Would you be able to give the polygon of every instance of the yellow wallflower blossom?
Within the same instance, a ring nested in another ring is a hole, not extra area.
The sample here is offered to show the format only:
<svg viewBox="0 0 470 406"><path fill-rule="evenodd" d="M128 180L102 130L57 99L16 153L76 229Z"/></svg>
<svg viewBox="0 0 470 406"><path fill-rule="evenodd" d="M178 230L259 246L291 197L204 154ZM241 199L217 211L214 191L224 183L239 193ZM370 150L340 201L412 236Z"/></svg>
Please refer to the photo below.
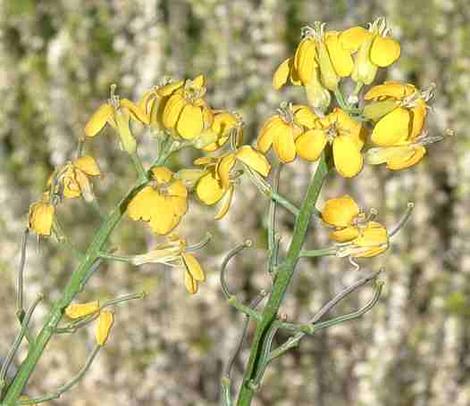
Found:
<svg viewBox="0 0 470 406"><path fill-rule="evenodd" d="M53 175L49 181L49 186L55 195L66 198L75 198L83 196L86 201L90 201L93 200L93 193L89 177L97 177L101 174L98 166L94 158L90 156L86 155L68 163Z"/></svg>
<svg viewBox="0 0 470 406"><path fill-rule="evenodd" d="M182 181L175 178L173 172L165 167L155 167L151 169L152 182L137 193L128 206L127 212L130 218L136 221L141 220L147 222L155 233L162 235L169 233L176 227L187 210L187 190Z"/></svg>
<svg viewBox="0 0 470 406"><path fill-rule="evenodd" d="M50 236L51 234L52 227L55 210L55 207L50 203L49 193L44 193L43 198L39 201L34 203L30 206L28 220L28 226L30 230L34 231L37 235L42 236Z"/></svg>
<svg viewBox="0 0 470 406"><path fill-rule="evenodd" d="M72 319L77 319L85 317L99 312L100 308L98 300L86 303L78 303L70 304L65 310L66 316Z"/></svg>
<svg viewBox="0 0 470 406"><path fill-rule="evenodd" d="M338 198L330 199L326 202L321 214L323 221L334 229L328 236L337 243L337 252L338 256L370 257L377 255L383 252L388 248L389 242L388 232L384 226L377 222L373 221L362 212L356 202L349 196L346 195Z"/></svg>
<svg viewBox="0 0 470 406"><path fill-rule="evenodd" d="M102 104L91 117L85 126L84 131L87 137L94 137L108 124L118 132L122 149L131 154L135 152L137 146L136 141L130 129L130 120L131 118L144 124L148 124L148 118L145 112L137 105L125 98L121 98L114 94L116 88L114 84L111 88L111 93L110 98L107 103Z"/></svg>
<svg viewBox="0 0 470 406"><path fill-rule="evenodd" d="M387 25L385 18L381 17L375 20L370 26L368 30L359 26L353 27L342 32L339 36L339 43L346 49L355 54L354 65L351 76L353 80L367 85L374 81L378 67L387 67L394 63L400 56L400 46L398 42L392 38L388 37L390 29Z"/></svg>
<svg viewBox="0 0 470 406"><path fill-rule="evenodd" d="M315 122L315 127L298 136L295 143L297 153L302 158L309 161L316 161L328 143L332 145L334 163L335 167L339 174L345 177L352 177L358 174L361 170L363 166L363 158L361 152L364 142L362 138L362 127L361 123L351 118L347 113L337 107L333 112L323 118L319 119Z"/></svg>
<svg viewBox="0 0 470 406"><path fill-rule="evenodd" d="M250 146L244 145L235 151L216 158L203 157L195 161L195 164L203 166L204 170L196 185L196 195L202 202L208 205L214 205L220 201L222 202L219 210L215 217L217 219L223 218L228 211L230 207L233 195L235 178L233 176L236 163L240 162L265 177L268 175L271 167L268 161L264 155Z"/></svg>
<svg viewBox="0 0 470 406"><path fill-rule="evenodd" d="M140 265L148 263L158 263L181 268L184 270L184 284L187 290L191 294L195 294L198 290L198 284L205 280L204 272L200 264L196 258L192 253L187 252L187 244L185 240L175 235L170 235L167 242L156 246L153 250L145 254L133 256L131 261L135 265Z"/></svg>
<svg viewBox="0 0 470 406"><path fill-rule="evenodd" d="M108 310L104 310L100 312L97 322L95 335L97 344L101 346L105 345L110 333L111 328L114 322L114 316L112 312Z"/></svg>
<svg viewBox="0 0 470 406"><path fill-rule="evenodd" d="M212 112L204 98L206 92L204 76L200 75L192 80L187 80L169 84L157 90L157 94L166 99L159 102L162 103L161 118L162 126L173 134L187 140L193 140L212 124L213 116Z"/></svg>
<svg viewBox="0 0 470 406"><path fill-rule="evenodd" d="M430 141L423 132L427 109L426 101L432 96L432 88L419 92L413 85L394 81L390 81L372 88L365 94L364 99L370 102L363 111L376 122L370 138L375 148L369 149L366 156L369 164L380 164L385 163L390 170L398 170L407 168L416 164L423 158L426 152L425 145Z"/></svg>
<svg viewBox="0 0 470 406"><path fill-rule="evenodd" d="M296 149L295 142L297 138L307 131L315 127L318 117L311 111L309 107L301 105L281 105L277 115L270 117L264 124L260 130L257 141L257 147L262 153L266 153L272 146L276 155L281 162L286 163L293 161L296 156Z"/></svg>

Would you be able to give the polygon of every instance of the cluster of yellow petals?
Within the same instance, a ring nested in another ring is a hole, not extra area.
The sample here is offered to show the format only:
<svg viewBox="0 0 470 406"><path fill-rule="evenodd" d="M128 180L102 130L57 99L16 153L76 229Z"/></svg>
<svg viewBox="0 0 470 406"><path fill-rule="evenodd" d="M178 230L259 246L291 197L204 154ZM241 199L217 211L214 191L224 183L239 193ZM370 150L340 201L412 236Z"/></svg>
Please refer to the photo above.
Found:
<svg viewBox="0 0 470 406"><path fill-rule="evenodd" d="M85 200L89 201L93 200L93 196L92 189L89 177L96 177L101 175L98 165L92 156L84 155L77 159L67 163L61 168L54 172L48 180L47 189L43 194L41 199L30 206L28 218L28 228L40 236L50 236L52 228L55 211L55 204L64 198L75 198L83 196Z"/></svg>
<svg viewBox="0 0 470 406"><path fill-rule="evenodd" d="M71 304L64 310L67 317L73 320L77 320L92 316L97 316L97 320L95 330L95 335L96 343L100 346L105 345L110 333L111 328L114 322L114 315L110 310L102 309L101 308L98 301L91 301L93 302Z"/></svg>
<svg viewBox="0 0 470 406"><path fill-rule="evenodd" d="M143 124L148 124L148 117L142 109L131 101L125 98L120 98L114 94L115 86L111 88L111 96L108 102L100 105L87 122L84 129L86 137L95 137L107 124L116 130L119 136L122 149L131 154L136 151L137 143L131 131L130 124L131 118Z"/></svg>
<svg viewBox="0 0 470 406"><path fill-rule="evenodd" d="M239 162L258 173L264 177L268 176L271 168L270 164L264 155L249 145L245 145L232 152L228 153L219 157L203 157L196 160L195 164L203 166L204 168L196 184L195 192L200 201L208 205L213 205L221 201L222 202L219 210L215 217L217 219L223 218L228 211L231 205L234 189L234 183L235 179L233 175L236 163Z"/></svg>
<svg viewBox="0 0 470 406"><path fill-rule="evenodd" d="M272 147L276 155L281 162L286 163L293 161L296 157L296 140L303 134L314 128L319 117L307 106L303 105L282 105L278 114L269 118L262 127L259 133L257 141L257 147L260 152L265 153Z"/></svg>
<svg viewBox="0 0 470 406"><path fill-rule="evenodd" d="M175 177L173 172L167 168L162 166L151 168L152 181L142 189L133 197L128 206L127 211L130 218L136 221L140 220L148 223L154 233L164 235L170 232L178 225L188 208L187 198L188 194L187 190L183 182Z"/></svg>
<svg viewBox="0 0 470 406"><path fill-rule="evenodd" d="M361 123L355 120L345 112L339 108L335 108L331 113L324 117L317 119L313 128L299 136L296 141L296 149L299 156L308 161L317 161L327 144L331 144L333 154L334 166L340 175L347 178L355 176L360 172L363 166L363 158L361 152L364 143Z"/></svg>
<svg viewBox="0 0 470 406"><path fill-rule="evenodd" d="M427 112L426 98L411 84L392 81L373 87L365 94L364 99L370 103L364 108L364 114L374 121L375 125L370 138L372 143L375 147L368 150L367 161L371 164L386 164L388 169L397 170L408 168L418 163L424 156L426 151L421 138Z"/></svg>
<svg viewBox="0 0 470 406"><path fill-rule="evenodd" d="M132 256L132 262L135 266L150 263L155 263L164 264L172 266L176 266L184 270L184 284L187 291L191 294L197 293L198 289L198 284L204 281L205 277L203 269L196 257L191 253L187 251L187 241L176 235L168 235L166 243L159 244L152 250L145 254Z"/></svg>
<svg viewBox="0 0 470 406"><path fill-rule="evenodd" d="M389 238L387 230L384 226L377 222L368 219L364 212L362 212L356 202L349 196L345 195L341 197L327 200L321 213L322 220L329 226L335 229L329 233L329 238L336 242L338 246L337 251L339 256L366 257L372 257L382 253L389 247Z"/></svg>

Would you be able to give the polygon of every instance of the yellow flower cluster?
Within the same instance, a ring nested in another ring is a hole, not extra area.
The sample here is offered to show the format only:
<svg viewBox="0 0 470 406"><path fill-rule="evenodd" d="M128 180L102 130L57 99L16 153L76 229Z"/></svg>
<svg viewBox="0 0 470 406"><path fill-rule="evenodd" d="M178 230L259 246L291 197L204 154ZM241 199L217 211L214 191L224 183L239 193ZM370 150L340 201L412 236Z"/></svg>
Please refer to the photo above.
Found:
<svg viewBox="0 0 470 406"><path fill-rule="evenodd" d="M301 39L294 54L282 62L275 72L273 78L273 87L278 90L288 83L305 88L309 106L283 106L278 114L268 119L261 128L258 137L258 148L265 154L272 145L277 158L284 163L292 162L297 155L308 161L316 161L324 150L331 147L335 168L341 176L348 178L355 176L361 171L364 161L370 164L385 164L391 170L405 169L418 163L426 152L425 145L436 140L427 136L424 127L428 101L432 96L432 90L421 91L411 84L391 81L372 87L362 94L362 89L373 82L379 69L392 65L400 57L400 45L390 34L390 30L384 18L378 18L366 28L358 26L341 31L325 31L325 24L317 23L303 29ZM348 97L343 96L342 84L348 86L348 78L356 85ZM299 119L299 110L307 119Z"/></svg>
<svg viewBox="0 0 470 406"><path fill-rule="evenodd" d="M52 230L55 208L64 198L68 199L82 196L85 200L89 201L93 200L93 193L89 177L96 177L100 175L99 167L93 157L86 155L66 164L54 172L48 180L47 187L40 200L31 205L29 211L29 228L40 236L50 236Z"/></svg>
<svg viewBox="0 0 470 406"><path fill-rule="evenodd" d="M366 257L373 257L383 252L388 248L389 240L387 229L379 223L371 220L359 207L355 201L350 197L346 195L341 197L327 200L321 214L322 220L333 229L328 236L337 243L337 252L339 256Z"/></svg>

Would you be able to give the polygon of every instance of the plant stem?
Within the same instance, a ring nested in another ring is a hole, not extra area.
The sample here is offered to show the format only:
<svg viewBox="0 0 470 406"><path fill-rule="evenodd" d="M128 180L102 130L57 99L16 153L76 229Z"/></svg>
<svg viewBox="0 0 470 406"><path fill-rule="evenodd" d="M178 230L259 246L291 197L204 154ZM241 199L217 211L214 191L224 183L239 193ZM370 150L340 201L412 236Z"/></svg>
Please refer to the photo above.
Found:
<svg viewBox="0 0 470 406"><path fill-rule="evenodd" d="M252 344L249 359L245 371L237 403L240 406L250 405L254 394L254 389L251 384L255 376L258 380L261 378L258 372L259 368L263 367L259 362L262 351L265 347L265 343L272 324L276 317L281 304L294 272L308 229L311 217L315 210L315 205L330 167L324 153L320 160L316 171L311 180L298 215L296 218L292 239L285 259L278 268L272 291L266 304L261 314L261 320L258 322Z"/></svg>
<svg viewBox="0 0 470 406"><path fill-rule="evenodd" d="M7 405L14 405L15 402L22 393L24 388L42 355L44 350L55 331L57 326L62 318L64 309L69 305L82 288L82 282L86 279L90 269L99 258L99 255L114 228L117 226L126 209L129 202L132 198L147 182L138 182L112 211L102 224L96 233L85 254L82 261L77 268L72 274L64 290L61 298L55 302L41 330L36 339L30 347L27 356L20 366L17 374L8 389L2 402Z"/></svg>
<svg viewBox="0 0 470 406"><path fill-rule="evenodd" d="M326 248L314 250L302 250L299 255L299 257L313 257L328 256L335 255L336 251L337 250L333 247L328 247L330 248Z"/></svg>

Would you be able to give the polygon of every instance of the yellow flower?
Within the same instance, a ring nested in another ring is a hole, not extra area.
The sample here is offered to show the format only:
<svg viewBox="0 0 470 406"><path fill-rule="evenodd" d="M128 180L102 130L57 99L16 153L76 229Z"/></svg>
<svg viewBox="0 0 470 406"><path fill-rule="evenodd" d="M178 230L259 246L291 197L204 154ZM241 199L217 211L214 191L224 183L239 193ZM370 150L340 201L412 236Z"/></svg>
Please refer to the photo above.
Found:
<svg viewBox="0 0 470 406"><path fill-rule="evenodd" d="M203 166L204 170L196 185L196 194L200 201L208 205L214 205L220 201L222 202L219 210L214 219L219 219L223 218L230 208L234 190L234 184L236 177L234 170L236 163L240 162L265 177L268 175L271 167L268 161L264 155L250 146L244 145L234 152L229 153L222 156L213 158L205 157L196 160L194 164Z"/></svg>
<svg viewBox="0 0 470 406"><path fill-rule="evenodd" d="M145 112L139 107L126 98L120 99L115 93L116 86L112 84L110 98L107 103L102 104L91 117L85 126L84 131L87 137L94 137L108 124L117 130L119 136L122 149L131 154L135 152L137 144L130 128L130 120L131 118L144 124L148 124L148 117Z"/></svg>
<svg viewBox="0 0 470 406"><path fill-rule="evenodd" d="M28 220L29 225L28 226L30 230L34 231L37 235L42 236L50 236L52 227L55 210L55 207L50 203L49 193L44 193L43 198L39 201L34 203L30 206Z"/></svg>
<svg viewBox="0 0 470 406"><path fill-rule="evenodd" d="M363 166L363 158L361 152L364 142L362 139L362 125L350 117L347 113L337 107L334 111L325 117L317 120L315 127L298 136L295 143L297 153L302 158L308 161L316 161L328 143L332 145L334 164L338 173L344 177L352 177L358 174L361 170Z"/></svg>
<svg viewBox="0 0 470 406"><path fill-rule="evenodd" d="M173 134L187 140L192 140L201 135L204 130L210 127L213 119L213 115L211 110L204 99L206 91L204 84L204 76L200 75L190 81L190 79L165 86L156 92L163 97L167 97L162 107L161 118L162 126Z"/></svg>
<svg viewBox="0 0 470 406"><path fill-rule="evenodd" d="M373 221L362 212L356 202L350 196L346 195L338 198L330 199L326 202L321 214L323 221L334 229L328 236L337 243L337 255L343 257L343 256L362 257L371 257L379 254L383 252L388 248L389 242L388 232L384 226L377 222Z"/></svg>
<svg viewBox="0 0 470 406"><path fill-rule="evenodd" d="M371 141L374 147L369 149L366 156L369 164L380 164L385 163L389 169L394 170L405 169L418 163L424 156L426 152L425 146L429 141L423 129L427 112L426 102L432 95L432 87L421 92L416 89L412 84L391 81L371 88L364 96L365 100L370 101L364 110L364 114L376 122L371 135Z"/></svg>
<svg viewBox="0 0 470 406"><path fill-rule="evenodd" d="M236 137L237 146L242 141L243 133L241 117L234 113L226 111L215 111L213 117L213 121L211 126L203 131L194 144L196 148L199 148L207 152L212 152L217 150L226 144L232 134Z"/></svg>
<svg viewBox="0 0 470 406"><path fill-rule="evenodd" d="M307 106L299 105L281 105L278 114L269 118L264 124L260 130L257 141L257 147L262 153L266 153L272 146L276 155L281 162L286 163L293 161L296 156L295 140L307 131L315 127L318 118Z"/></svg>
<svg viewBox="0 0 470 406"><path fill-rule="evenodd" d="M95 335L97 344L100 346L104 346L109 336L111 328L114 322L114 317L112 312L108 310L104 310L100 312L96 325L96 330Z"/></svg>
<svg viewBox="0 0 470 406"><path fill-rule="evenodd" d="M136 221L141 220L147 222L156 234L164 235L172 231L179 223L186 212L188 207L187 202L187 190L182 181L175 178L173 172L165 167L155 167L151 169L152 179L151 184L146 186L138 192L128 205L127 212L130 218Z"/></svg>
<svg viewBox="0 0 470 406"><path fill-rule="evenodd" d="M83 196L86 201L93 201L93 194L91 184L88 177L95 177L101 174L98 166L94 158L90 156L86 155L66 164L57 173L53 175L49 181L49 186L53 192L53 195L68 198L75 198Z"/></svg>
<svg viewBox="0 0 470 406"><path fill-rule="evenodd" d="M356 26L346 30L339 35L339 41L342 47L355 54L354 65L351 76L353 80L367 85L371 83L375 78L378 67L387 67L394 63L400 56L400 46L398 42L388 36L390 31L385 18L381 17L375 20L370 26L368 30L359 26Z"/></svg>
<svg viewBox="0 0 470 406"><path fill-rule="evenodd" d="M198 284L205 280L204 272L200 264L194 255L187 251L187 244L185 240L175 235L170 235L167 242L156 246L153 250L145 254L133 256L131 261L135 265L140 265L148 263L158 263L171 266L175 266L184 270L184 284L187 290L191 294L195 294L198 290Z"/></svg>

